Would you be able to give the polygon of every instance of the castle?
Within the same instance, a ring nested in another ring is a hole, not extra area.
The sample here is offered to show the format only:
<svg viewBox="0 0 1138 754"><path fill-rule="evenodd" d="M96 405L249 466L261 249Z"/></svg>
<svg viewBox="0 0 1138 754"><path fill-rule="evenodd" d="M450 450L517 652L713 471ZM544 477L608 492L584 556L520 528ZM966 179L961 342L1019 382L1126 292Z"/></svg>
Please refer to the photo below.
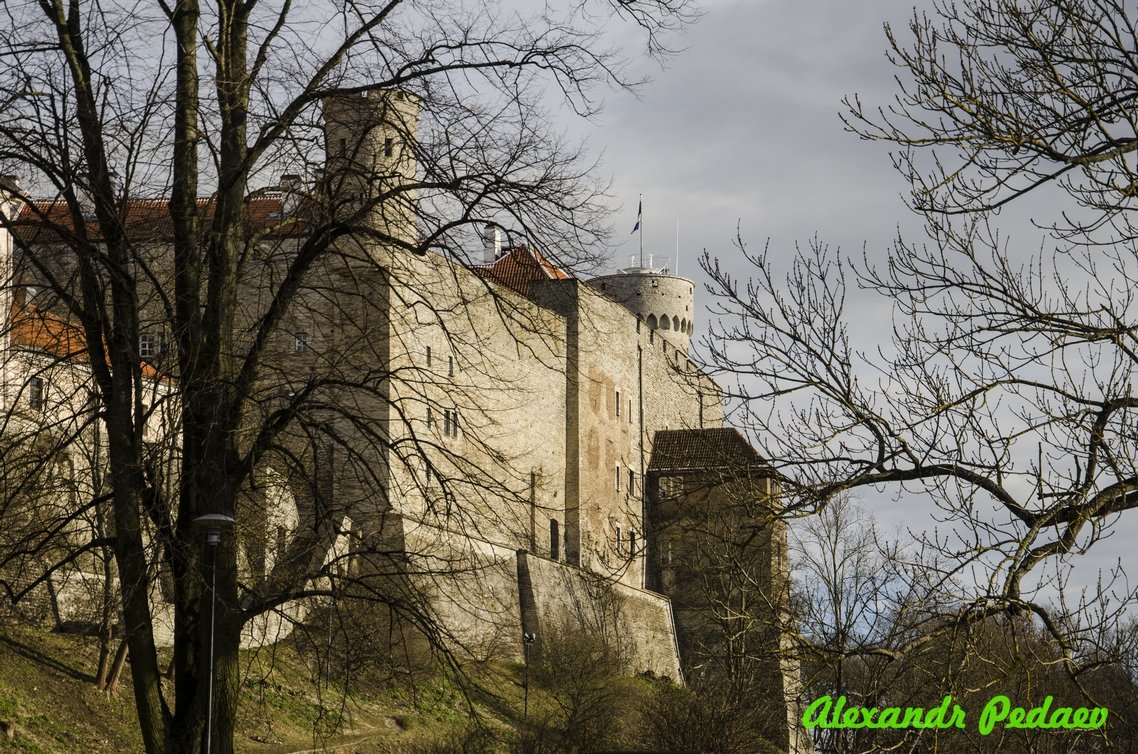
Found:
<svg viewBox="0 0 1138 754"><path fill-rule="evenodd" d="M694 588L693 567L708 527L688 527L692 512L726 522L745 504L748 525L766 532L748 545L774 626L786 610L785 534L771 512L778 495L774 477L738 432L724 427L722 391L688 358L695 310L693 282L643 262L589 281L577 279L522 242L504 244L502 227L483 225L481 259L467 264L448 253L407 253L417 236L418 196L402 191L391 201L367 203L396 183L413 181L420 169L409 141L418 129L418 101L409 93L373 91L324 100L325 177L335 177L340 212L368 205L374 234L345 237L305 284L274 335L249 412L254 420L303 406L306 421L260 463L237 523L251 595L270 592L276 576L302 562L360 569L351 556L362 540L396 557L408 588L424 598L449 638L467 651L520 658L527 633L538 643L561 627L588 627L618 646L628 668L682 680L700 639L708 597ZM98 497L98 439L75 356L84 350L36 276L44 271L21 263L18 247L49 249L55 240L40 227L56 208L46 201L7 210L25 224L0 233L4 287L4 407L30 437L48 427L71 439L69 500ZM310 231L304 215L309 189L289 175L278 189L250 197L248 210L255 233L234 328L236 356L251 347L241 339L262 311L259 292L280 284L282 266ZM138 356L153 380L143 411L156 448L169 436L178 416L158 287L141 293ZM125 207L126 227L136 234L152 280L168 275L164 201L136 201ZM768 635L769 693L787 724L781 744L795 751L803 745L794 732L796 672L782 657L778 631ZM67 260L61 257L54 275L66 280ZM262 635L288 623L262 622ZM319 426L320 442L304 428Z"/></svg>

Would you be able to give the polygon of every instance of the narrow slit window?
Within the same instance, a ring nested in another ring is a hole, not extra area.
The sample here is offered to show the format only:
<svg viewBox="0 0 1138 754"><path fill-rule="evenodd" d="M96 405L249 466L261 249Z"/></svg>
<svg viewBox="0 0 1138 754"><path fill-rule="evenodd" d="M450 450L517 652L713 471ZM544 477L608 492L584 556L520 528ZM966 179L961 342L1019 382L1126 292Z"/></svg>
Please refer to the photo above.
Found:
<svg viewBox="0 0 1138 754"><path fill-rule="evenodd" d="M448 376L453 376L455 372L454 359L453 355L448 356Z"/></svg>
<svg viewBox="0 0 1138 754"><path fill-rule="evenodd" d="M620 391L616 389L615 393L616 415L619 418L621 414L621 398Z"/></svg>
<svg viewBox="0 0 1138 754"><path fill-rule="evenodd" d="M44 403L44 380L39 377L33 377L29 380L28 389L28 401L29 407L33 410L42 410Z"/></svg>
<svg viewBox="0 0 1138 754"><path fill-rule="evenodd" d="M550 559L556 561L559 559L559 543L560 545L559 522L555 519L551 519L549 524L550 532Z"/></svg>
<svg viewBox="0 0 1138 754"><path fill-rule="evenodd" d="M386 137L384 143L384 156L389 158L393 156L394 152L394 137Z"/></svg>
<svg viewBox="0 0 1138 754"><path fill-rule="evenodd" d="M615 488L618 493L621 489L621 483L622 471L618 463L615 469Z"/></svg>
<svg viewBox="0 0 1138 754"><path fill-rule="evenodd" d="M431 346L426 346L426 366L431 368L432 364L432 350Z"/></svg>

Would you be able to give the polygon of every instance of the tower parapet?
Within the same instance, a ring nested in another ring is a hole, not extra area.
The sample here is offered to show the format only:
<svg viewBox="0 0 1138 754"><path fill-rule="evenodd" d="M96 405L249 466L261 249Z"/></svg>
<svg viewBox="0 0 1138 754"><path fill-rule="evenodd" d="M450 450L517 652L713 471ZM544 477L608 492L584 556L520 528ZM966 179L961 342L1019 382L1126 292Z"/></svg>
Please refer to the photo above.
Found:
<svg viewBox="0 0 1138 754"><path fill-rule="evenodd" d="M639 257L630 258L630 266L619 270L614 274L591 279L588 285L636 314L650 329L655 330L674 347L686 353L694 330L694 281L671 274L667 261L648 256L646 266Z"/></svg>
<svg viewBox="0 0 1138 754"><path fill-rule="evenodd" d="M326 173L333 197L343 211L352 213L363 210L363 223L407 243L417 242L417 193L409 185L414 183L417 171L416 149L420 105L417 95L401 90L374 88L355 94L334 94L322 99L326 156Z"/></svg>

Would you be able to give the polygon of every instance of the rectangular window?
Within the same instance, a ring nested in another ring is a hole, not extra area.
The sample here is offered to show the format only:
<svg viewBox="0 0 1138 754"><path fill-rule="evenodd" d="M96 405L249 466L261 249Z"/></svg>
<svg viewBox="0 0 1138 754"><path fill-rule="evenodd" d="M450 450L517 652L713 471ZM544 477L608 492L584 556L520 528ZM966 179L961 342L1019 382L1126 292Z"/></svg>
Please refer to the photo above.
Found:
<svg viewBox="0 0 1138 754"><path fill-rule="evenodd" d="M453 355L448 356L448 376L453 376L455 371L454 366L454 359Z"/></svg>
<svg viewBox="0 0 1138 754"><path fill-rule="evenodd" d="M616 415L619 418L621 414L621 398L620 391L616 389L615 393Z"/></svg>
<svg viewBox="0 0 1138 754"><path fill-rule="evenodd" d="M620 524L616 524L616 550L617 554L622 554L623 542L622 528Z"/></svg>
<svg viewBox="0 0 1138 754"><path fill-rule="evenodd" d="M629 531L629 553L630 557L635 557L637 553L636 552L637 540L636 533L635 529Z"/></svg>
<svg viewBox="0 0 1138 754"><path fill-rule="evenodd" d="M630 398L628 401L628 422L631 423L633 422L633 408L632 401Z"/></svg>
<svg viewBox="0 0 1138 754"><path fill-rule="evenodd" d="M675 476L669 477L661 477L659 480L659 495L660 499L669 499L679 497L683 494L683 482L681 477Z"/></svg>
<svg viewBox="0 0 1138 754"><path fill-rule="evenodd" d="M628 471L628 479L627 492L629 496L635 494L635 474L634 470L630 469Z"/></svg>
<svg viewBox="0 0 1138 754"><path fill-rule="evenodd" d="M37 377L33 377L29 380L28 387L28 401L29 407L33 410L42 410L44 405L44 382L42 378Z"/></svg>
<svg viewBox="0 0 1138 754"><path fill-rule="evenodd" d="M615 470L615 489L619 492L621 488L622 471L618 463Z"/></svg>
<svg viewBox="0 0 1138 754"><path fill-rule="evenodd" d="M139 336L139 357L143 359L149 359L161 356L164 352L164 338L162 334L154 333L144 333Z"/></svg>
<svg viewBox="0 0 1138 754"><path fill-rule="evenodd" d="M556 561L559 559L559 522L555 519L550 519L550 559Z"/></svg>
<svg viewBox="0 0 1138 754"><path fill-rule="evenodd" d="M308 351L309 347L309 337L308 332L297 332L294 338L294 353L304 353Z"/></svg>
<svg viewBox="0 0 1138 754"><path fill-rule="evenodd" d="M394 139L391 137L386 137L384 143L384 156L389 158L393 156L394 152Z"/></svg>
<svg viewBox="0 0 1138 754"><path fill-rule="evenodd" d="M443 427L444 435L450 437L458 437L459 431L459 415L457 410L444 409L444 425Z"/></svg>
<svg viewBox="0 0 1138 754"><path fill-rule="evenodd" d="M426 418L427 424L429 428L433 428L434 422L433 410L431 406L428 406L426 412Z"/></svg>
<svg viewBox="0 0 1138 754"><path fill-rule="evenodd" d="M432 350L431 346L426 346L426 367L432 367Z"/></svg>

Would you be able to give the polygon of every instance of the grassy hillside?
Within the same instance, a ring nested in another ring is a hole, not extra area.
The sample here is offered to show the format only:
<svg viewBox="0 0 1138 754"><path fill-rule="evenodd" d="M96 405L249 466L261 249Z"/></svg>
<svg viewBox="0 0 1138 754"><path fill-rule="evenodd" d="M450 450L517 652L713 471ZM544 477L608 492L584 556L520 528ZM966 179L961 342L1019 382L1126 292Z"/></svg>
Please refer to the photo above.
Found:
<svg viewBox="0 0 1138 754"><path fill-rule="evenodd" d="M748 715L661 681L623 676L614 671L621 663L602 642L578 632L547 637L543 659L526 668L516 663L470 664L462 682L437 670L429 652L421 645L416 653L410 643L376 652L375 627L355 626L344 642L333 641L327 629L302 627L278 645L242 653L242 701L235 749L243 754L287 754L323 751L368 754L406 752L420 754L554 754L614 750L716 751L743 754L774 751L747 725ZM142 751L128 678L113 695L99 692L92 681L97 659L95 639L8 625L0 627L0 752L123 754ZM526 701L523 682L528 676L530 690Z"/></svg>
<svg viewBox="0 0 1138 754"><path fill-rule="evenodd" d="M336 683L314 682L313 661L288 642L245 656L244 696L239 723L238 752L272 754L346 747L357 753L430 751L437 743L464 737L469 721L468 705L455 684L439 674L425 674L414 681L348 694ZM92 637L66 635L12 625L0 627L0 752L123 754L142 750L128 677L113 695L99 692L93 684L97 655ZM503 697L497 704L476 704L478 713L491 729L506 725L497 712L512 710L511 696L521 694L510 681L514 671L508 667L479 679L494 684L484 698Z"/></svg>

